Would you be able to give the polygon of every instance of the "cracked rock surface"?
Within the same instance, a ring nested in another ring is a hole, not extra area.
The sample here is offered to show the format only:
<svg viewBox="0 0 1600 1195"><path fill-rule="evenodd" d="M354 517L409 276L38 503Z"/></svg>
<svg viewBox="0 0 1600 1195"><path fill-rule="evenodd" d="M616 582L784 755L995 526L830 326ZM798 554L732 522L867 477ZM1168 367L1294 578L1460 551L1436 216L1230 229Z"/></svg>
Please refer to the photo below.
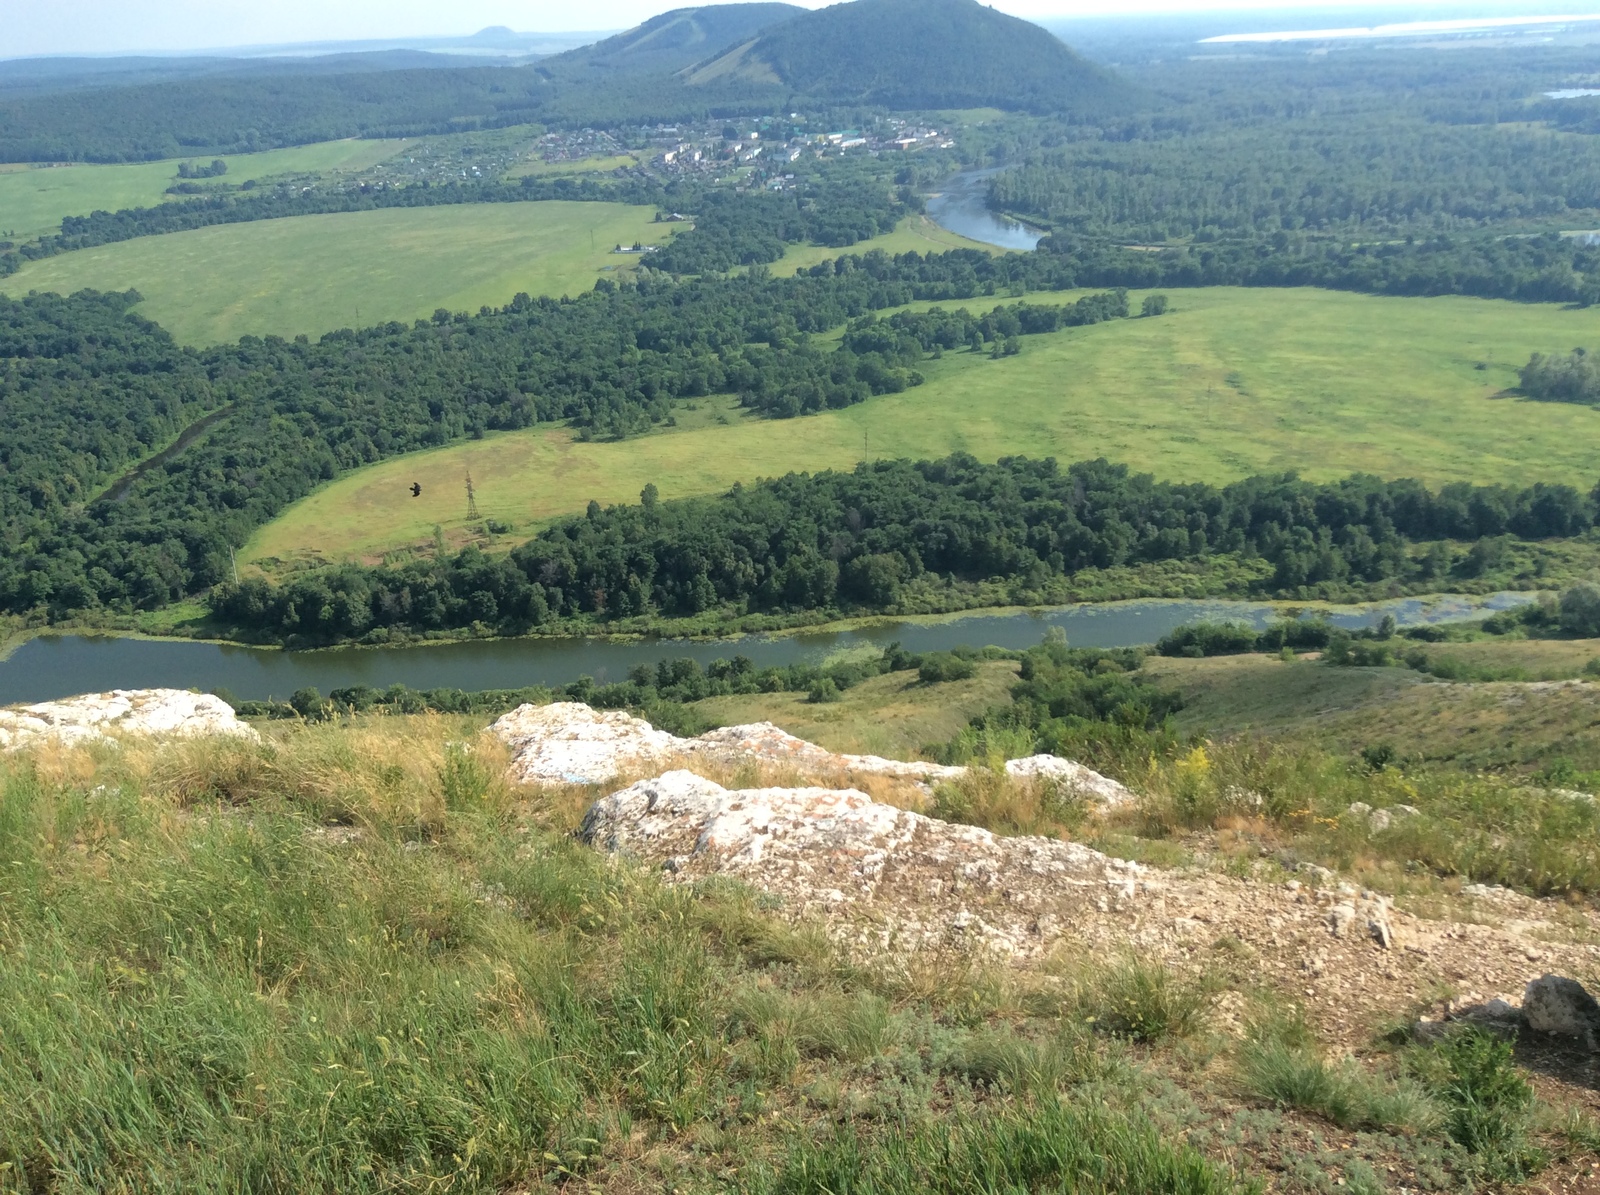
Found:
<svg viewBox="0 0 1600 1195"><path fill-rule="evenodd" d="M959 778L968 769L919 761L898 761L870 755L837 754L788 733L768 722L722 728L690 740L675 736L621 711L597 711L578 703L557 703L544 706L526 705L500 718L491 729L513 749L512 776L523 783L603 784L627 772L699 757L725 762L748 760L785 764L826 777L884 776L924 783ZM1007 763L1008 774L1054 781L1102 805L1114 805L1133 801L1133 794L1117 782L1073 761L1043 754Z"/></svg>
<svg viewBox="0 0 1600 1195"><path fill-rule="evenodd" d="M70 745L112 740L119 735L190 737L222 734L256 739L257 731L238 720L232 707L213 695L170 689L146 690L120 690L0 710L0 749L12 750L41 739L55 739Z"/></svg>
<svg viewBox="0 0 1600 1195"><path fill-rule="evenodd" d="M982 829L949 823L875 802L859 791L821 788L731 790L681 769L632 785L595 803L580 830L583 840L610 852L655 863L680 879L732 875L782 899L790 914L847 914L863 948L912 949L958 945L1007 956L1033 954L1053 936L1052 927L1081 908L1107 909L1130 900L1149 882L1147 870L1074 843L1035 837L1001 837Z"/></svg>

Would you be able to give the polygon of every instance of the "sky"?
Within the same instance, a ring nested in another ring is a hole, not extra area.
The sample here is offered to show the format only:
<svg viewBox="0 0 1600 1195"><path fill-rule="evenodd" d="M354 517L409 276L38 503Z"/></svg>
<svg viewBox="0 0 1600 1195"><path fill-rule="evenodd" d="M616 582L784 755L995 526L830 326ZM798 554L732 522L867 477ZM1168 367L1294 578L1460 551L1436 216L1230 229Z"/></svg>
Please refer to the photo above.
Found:
<svg viewBox="0 0 1600 1195"><path fill-rule="evenodd" d="M466 35L488 26L502 25L524 32L594 31L627 28L667 8L689 4L694 0L415 0L0 0L0 58L53 54L171 51L333 40ZM995 8L1029 19L1146 11L1203 11L1219 9L1314 7L1319 9L1371 7L1367 5L1340 5L1337 0L1287 0L1053 0L992 0ZM1412 8L1448 8L1449 0L1412 0ZM790 0L810 8L822 7L826 0ZM1566 5L1549 4L1544 11L1561 11ZM1523 6L1509 0L1505 9L1515 11Z"/></svg>

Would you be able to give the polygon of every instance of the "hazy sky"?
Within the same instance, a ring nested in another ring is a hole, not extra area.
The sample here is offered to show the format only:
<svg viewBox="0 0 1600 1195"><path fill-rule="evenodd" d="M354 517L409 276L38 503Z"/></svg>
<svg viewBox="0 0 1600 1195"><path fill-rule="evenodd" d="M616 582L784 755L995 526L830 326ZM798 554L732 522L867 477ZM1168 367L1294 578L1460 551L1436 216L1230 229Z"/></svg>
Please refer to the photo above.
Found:
<svg viewBox="0 0 1600 1195"><path fill-rule="evenodd" d="M532 32L615 29L630 26L657 12L695 0L397 0L0 0L0 58L28 55L193 49L322 40L463 35L494 24ZM1027 18L1133 11L1195 11L1257 7L1340 7L1337 0L1311 0L1302 6L1287 0L1122 0L995 0L994 7ZM1410 8L1450 8L1449 0L1410 0ZM811 8L822 7L825 0L791 0ZM1546 10L1564 11L1568 4L1551 3ZM1513 12L1525 6L1510 0L1505 8Z"/></svg>

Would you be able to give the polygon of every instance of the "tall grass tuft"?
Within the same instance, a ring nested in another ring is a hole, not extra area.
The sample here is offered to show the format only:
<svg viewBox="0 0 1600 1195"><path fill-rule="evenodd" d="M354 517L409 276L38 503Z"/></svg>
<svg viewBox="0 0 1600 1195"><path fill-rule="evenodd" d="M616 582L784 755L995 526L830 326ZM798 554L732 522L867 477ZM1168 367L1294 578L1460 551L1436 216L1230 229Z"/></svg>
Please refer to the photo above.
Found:
<svg viewBox="0 0 1600 1195"><path fill-rule="evenodd" d="M1223 1170L1180 1142L1169 1141L1143 1119L1049 1101L985 1118L962 1116L941 1123L901 1127L868 1138L848 1129L823 1140L797 1140L779 1167L755 1169L740 1184L745 1195L950 1195L960 1192L1058 1192L1074 1195L1217 1195L1239 1189Z"/></svg>

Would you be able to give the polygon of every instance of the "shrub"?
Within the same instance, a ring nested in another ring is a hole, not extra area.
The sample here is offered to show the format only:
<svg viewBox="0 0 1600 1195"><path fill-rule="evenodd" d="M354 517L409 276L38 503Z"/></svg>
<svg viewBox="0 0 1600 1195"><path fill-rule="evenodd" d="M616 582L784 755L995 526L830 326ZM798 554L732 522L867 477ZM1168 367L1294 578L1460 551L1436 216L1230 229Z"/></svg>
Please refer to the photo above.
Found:
<svg viewBox="0 0 1600 1195"><path fill-rule="evenodd" d="M922 683L929 684L969 679L975 674L975 666L972 660L960 657L948 652L937 652L928 654L923 657L918 669L919 678Z"/></svg>
<svg viewBox="0 0 1600 1195"><path fill-rule="evenodd" d="M1158 641L1157 650L1162 656L1196 658L1248 653L1258 650L1259 636L1255 630L1242 623L1197 622L1176 628Z"/></svg>
<svg viewBox="0 0 1600 1195"><path fill-rule="evenodd" d="M1600 583L1587 581L1576 584L1561 595L1559 610L1560 626L1566 633L1585 638L1600 637Z"/></svg>

